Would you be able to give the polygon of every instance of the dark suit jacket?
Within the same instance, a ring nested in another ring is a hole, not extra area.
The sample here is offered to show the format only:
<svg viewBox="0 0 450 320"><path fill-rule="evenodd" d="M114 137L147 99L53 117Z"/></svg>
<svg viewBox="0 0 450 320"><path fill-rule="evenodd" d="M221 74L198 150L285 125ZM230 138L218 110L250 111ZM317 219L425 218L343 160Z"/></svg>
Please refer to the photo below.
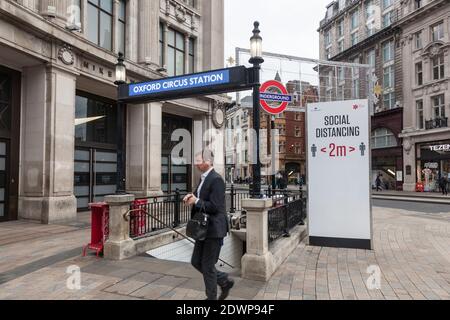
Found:
<svg viewBox="0 0 450 320"><path fill-rule="evenodd" d="M194 205L191 212L192 217L204 206L206 212L210 217L207 235L207 238L214 239L226 237L229 230L226 212L225 201L225 183L222 177L213 169L206 178L201 189L200 199L196 206ZM198 186L193 195L197 196Z"/></svg>

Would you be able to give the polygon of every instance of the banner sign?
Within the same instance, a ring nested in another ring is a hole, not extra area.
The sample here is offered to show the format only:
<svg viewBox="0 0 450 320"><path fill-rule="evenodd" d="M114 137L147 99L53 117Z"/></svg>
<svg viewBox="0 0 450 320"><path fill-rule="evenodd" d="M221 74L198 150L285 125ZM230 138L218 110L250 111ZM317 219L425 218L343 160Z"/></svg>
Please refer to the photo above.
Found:
<svg viewBox="0 0 450 320"><path fill-rule="evenodd" d="M370 162L371 153L369 137L369 109L367 100L357 100L353 101L340 101L323 103L309 104L307 108L308 148L308 199L309 233L311 245L350 248L371 249L372 237L371 201Z"/></svg>
<svg viewBox="0 0 450 320"><path fill-rule="evenodd" d="M129 96L147 95L177 90L205 87L228 83L230 75L228 70L219 70L219 71L181 77L176 78L172 78L137 84L133 84L129 86Z"/></svg>
<svg viewBox="0 0 450 320"><path fill-rule="evenodd" d="M236 67L186 75L153 80L145 82L126 84L119 86L119 101L126 103L142 103L154 101L161 101L175 99L180 99L194 96L218 94L233 91L240 91L252 88L251 78L253 69L248 69L243 66Z"/></svg>

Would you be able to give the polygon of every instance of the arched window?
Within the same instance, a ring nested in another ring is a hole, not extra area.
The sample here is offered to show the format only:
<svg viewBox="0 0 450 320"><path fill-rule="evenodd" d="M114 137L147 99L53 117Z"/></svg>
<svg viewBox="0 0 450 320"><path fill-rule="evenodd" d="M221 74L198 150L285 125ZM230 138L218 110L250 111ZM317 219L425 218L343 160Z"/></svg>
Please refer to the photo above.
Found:
<svg viewBox="0 0 450 320"><path fill-rule="evenodd" d="M372 149L379 149L384 148L395 147L398 145L397 142L395 135L389 129L385 128L381 128L374 130L372 133Z"/></svg>

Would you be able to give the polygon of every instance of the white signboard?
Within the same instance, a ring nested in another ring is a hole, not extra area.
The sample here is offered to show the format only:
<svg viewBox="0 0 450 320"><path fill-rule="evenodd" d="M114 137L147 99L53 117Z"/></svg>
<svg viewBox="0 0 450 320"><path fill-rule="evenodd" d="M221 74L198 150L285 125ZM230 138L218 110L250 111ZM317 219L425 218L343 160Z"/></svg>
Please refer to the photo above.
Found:
<svg viewBox="0 0 450 320"><path fill-rule="evenodd" d="M372 245L371 236L372 223L371 218L370 148L369 137L369 109L367 100L356 100L309 104L307 111L308 141L308 208L310 244L319 246L370 249Z"/></svg>

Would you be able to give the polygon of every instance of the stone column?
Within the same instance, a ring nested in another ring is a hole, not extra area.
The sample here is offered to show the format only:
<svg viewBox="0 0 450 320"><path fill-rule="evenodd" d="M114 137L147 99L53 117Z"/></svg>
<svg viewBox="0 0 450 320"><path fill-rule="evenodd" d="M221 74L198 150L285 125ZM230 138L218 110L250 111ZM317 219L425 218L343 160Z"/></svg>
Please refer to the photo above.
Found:
<svg viewBox="0 0 450 320"><path fill-rule="evenodd" d="M410 147L406 148L409 150L405 150L405 146L403 149L404 176L404 180L403 189L405 191L415 191L416 183L416 174L417 170L416 165L415 142L415 140L410 138L403 138L403 144L410 144ZM407 166L411 166L411 174L407 176L407 169L406 171Z"/></svg>
<svg viewBox="0 0 450 320"><path fill-rule="evenodd" d="M139 63L159 65L159 57L158 53L159 45L158 35L159 27L159 1L138 1L139 9Z"/></svg>
<svg viewBox="0 0 450 320"><path fill-rule="evenodd" d="M185 34L184 40L185 44L185 52L184 61L185 65L184 69L184 73L187 74L189 73L189 53L189 41L190 37L189 34Z"/></svg>
<svg viewBox="0 0 450 320"><path fill-rule="evenodd" d="M192 190L195 190L200 179L201 175L199 171L195 169L194 163L195 161L195 155L201 152L205 146L204 141L204 133L206 129L206 124L204 116L198 116L193 119L192 142L192 162L193 166L192 179Z"/></svg>
<svg viewBox="0 0 450 320"><path fill-rule="evenodd" d="M147 197L161 195L161 177L162 127L162 103L152 103L148 104L130 106L127 111L128 124L127 127L127 184L126 188L128 192L134 194L138 197Z"/></svg>
<svg viewBox="0 0 450 320"><path fill-rule="evenodd" d="M202 64L203 70L212 70L222 68L224 63L224 44L221 40L224 36L224 0L217 0L215 1L202 1L202 43L202 49L203 59Z"/></svg>
<svg viewBox="0 0 450 320"><path fill-rule="evenodd" d="M139 4L138 0L129 0L127 5L126 34L126 57L132 61L138 62L138 55L139 47L138 45L139 41L138 24L139 8Z"/></svg>
<svg viewBox="0 0 450 320"><path fill-rule="evenodd" d="M163 64L168 71L169 56L168 47L168 35L170 24L171 23L166 23L162 25L164 29L163 32L164 36L163 45L164 49L163 60Z"/></svg>
<svg viewBox="0 0 450 320"><path fill-rule="evenodd" d="M112 14L113 12L112 21L112 31L113 35L112 40L112 52L114 53L118 52L118 45L119 41L118 36L118 31L117 27L118 25L119 7L119 1L117 0L113 0L113 7Z"/></svg>
<svg viewBox="0 0 450 320"><path fill-rule="evenodd" d="M77 213L76 200L74 196L74 138L75 104L76 74L53 66L42 65L24 69L23 76L23 100L22 115L20 188L19 201L19 218L27 219L50 223L75 220Z"/></svg>
<svg viewBox="0 0 450 320"><path fill-rule="evenodd" d="M247 252L242 258L242 278L253 280L264 281L269 280L275 270L274 258L269 250L268 233L268 211L272 206L272 199L242 199L242 206L247 212L247 233L246 238Z"/></svg>
<svg viewBox="0 0 450 320"><path fill-rule="evenodd" d="M109 238L105 244L104 251L104 258L111 260L123 260L135 255L135 250L134 241L129 237L130 233L130 226L129 218L125 219L126 214L130 209L130 204L136 199L131 195L115 195L113 196L106 196L105 201L109 206Z"/></svg>

